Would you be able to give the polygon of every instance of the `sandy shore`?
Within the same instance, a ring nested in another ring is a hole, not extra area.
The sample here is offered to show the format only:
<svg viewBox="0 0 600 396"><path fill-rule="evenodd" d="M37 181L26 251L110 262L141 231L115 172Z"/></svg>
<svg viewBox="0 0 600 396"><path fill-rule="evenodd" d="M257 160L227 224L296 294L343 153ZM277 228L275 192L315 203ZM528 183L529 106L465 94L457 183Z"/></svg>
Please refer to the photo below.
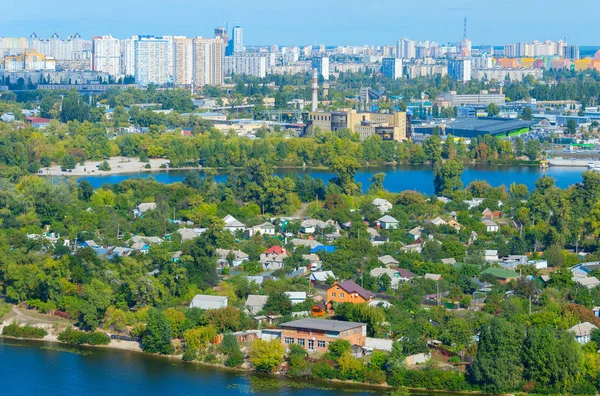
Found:
<svg viewBox="0 0 600 396"><path fill-rule="evenodd" d="M63 171L59 164L45 168L41 168L38 174L45 176L83 176L96 175L105 176L121 174L142 173L164 171L168 169L160 168L161 165L168 165L169 159L150 159L149 162L141 162L138 158L114 157L106 160L111 168L111 171L102 171L97 168L103 161L87 161L82 165L78 164L75 168L69 171ZM186 168L177 168L177 170L194 169L200 169L188 167ZM145 168L147 164L151 165L149 169Z"/></svg>

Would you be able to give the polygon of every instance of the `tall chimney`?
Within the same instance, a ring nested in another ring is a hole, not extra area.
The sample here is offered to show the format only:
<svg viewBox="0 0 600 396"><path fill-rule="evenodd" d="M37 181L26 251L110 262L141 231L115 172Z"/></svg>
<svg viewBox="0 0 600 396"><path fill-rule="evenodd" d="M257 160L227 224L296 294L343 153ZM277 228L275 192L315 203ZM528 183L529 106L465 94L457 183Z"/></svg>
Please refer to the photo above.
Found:
<svg viewBox="0 0 600 396"><path fill-rule="evenodd" d="M312 101L311 108L312 112L316 112L318 109L318 73L317 68L313 69L312 90Z"/></svg>

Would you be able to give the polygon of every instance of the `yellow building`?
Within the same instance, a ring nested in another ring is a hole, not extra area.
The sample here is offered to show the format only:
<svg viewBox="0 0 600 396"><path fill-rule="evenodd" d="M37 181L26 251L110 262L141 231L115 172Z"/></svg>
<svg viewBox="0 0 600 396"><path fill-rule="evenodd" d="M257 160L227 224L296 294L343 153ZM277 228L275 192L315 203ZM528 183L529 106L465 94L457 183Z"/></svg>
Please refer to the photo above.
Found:
<svg viewBox="0 0 600 396"><path fill-rule="evenodd" d="M360 140L363 141L369 137L377 135L384 140L388 140L401 141L408 140L409 133L407 131L407 118L405 112L383 113L359 113L352 109L340 109L339 111L331 112L309 112L306 117L307 119L307 131L311 133L317 130L324 131L336 131L340 129L348 129L360 135Z"/></svg>
<svg viewBox="0 0 600 396"><path fill-rule="evenodd" d="M525 57L526 58L521 58L520 62L520 66L524 68L533 68L533 65L535 61L535 58Z"/></svg>
<svg viewBox="0 0 600 396"><path fill-rule="evenodd" d="M591 63L591 59L589 58L586 58L582 59L574 60L574 70L579 71L587 70Z"/></svg>

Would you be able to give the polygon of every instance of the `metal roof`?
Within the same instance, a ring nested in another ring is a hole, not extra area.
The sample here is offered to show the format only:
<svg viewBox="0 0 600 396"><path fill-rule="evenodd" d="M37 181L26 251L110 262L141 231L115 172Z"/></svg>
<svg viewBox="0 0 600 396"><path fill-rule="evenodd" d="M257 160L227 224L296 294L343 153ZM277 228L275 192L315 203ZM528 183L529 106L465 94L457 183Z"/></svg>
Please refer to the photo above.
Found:
<svg viewBox="0 0 600 396"><path fill-rule="evenodd" d="M286 328L291 328L311 330L315 330L337 332L345 331L359 327L366 326L366 323L348 322L344 321L330 320L311 318L306 318L280 324L279 327Z"/></svg>

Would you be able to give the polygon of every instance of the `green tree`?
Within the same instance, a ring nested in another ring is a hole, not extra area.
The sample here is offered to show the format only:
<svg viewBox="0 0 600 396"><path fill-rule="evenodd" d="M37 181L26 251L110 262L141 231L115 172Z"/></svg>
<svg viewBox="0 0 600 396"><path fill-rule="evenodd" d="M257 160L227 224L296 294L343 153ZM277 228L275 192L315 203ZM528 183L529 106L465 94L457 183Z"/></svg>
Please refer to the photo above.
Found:
<svg viewBox="0 0 600 396"><path fill-rule="evenodd" d="M487 110L488 116L493 117L497 116L499 113L499 107L494 103L490 103L487 108Z"/></svg>
<svg viewBox="0 0 600 396"><path fill-rule="evenodd" d="M272 314L289 315L292 311L292 305L291 301L287 295L282 292L274 292L269 295L265 304L262 311L268 314Z"/></svg>
<svg viewBox="0 0 600 396"><path fill-rule="evenodd" d="M341 339L332 342L330 342L328 346L328 351L332 358L337 361L340 357L346 353L351 353L351 345L349 341Z"/></svg>
<svg viewBox="0 0 600 396"><path fill-rule="evenodd" d="M172 336L172 331L166 316L155 308L151 308L148 312L148 319L146 328L142 340L142 349L146 352L164 354L172 354L174 350L173 346L171 342Z"/></svg>
<svg viewBox="0 0 600 396"><path fill-rule="evenodd" d="M250 361L254 366L257 371L271 373L283 362L284 348L280 341L276 339L269 341L258 339L253 342L249 353L250 357Z"/></svg>
<svg viewBox="0 0 600 396"><path fill-rule="evenodd" d="M528 106L526 106L523 110L521 116L522 119L525 120L532 120L533 118L534 113L532 108Z"/></svg>
<svg viewBox="0 0 600 396"><path fill-rule="evenodd" d="M70 154L66 154L61 158L60 163L61 167L65 169L74 169L77 165L77 161L74 156Z"/></svg>
<svg viewBox="0 0 600 396"><path fill-rule="evenodd" d="M463 165L457 158L452 160L448 160L443 163L441 161L437 162L434 168L434 186L435 194L439 196L440 195L448 197L453 197L456 191L462 189L463 185L460 177L464 169Z"/></svg>

